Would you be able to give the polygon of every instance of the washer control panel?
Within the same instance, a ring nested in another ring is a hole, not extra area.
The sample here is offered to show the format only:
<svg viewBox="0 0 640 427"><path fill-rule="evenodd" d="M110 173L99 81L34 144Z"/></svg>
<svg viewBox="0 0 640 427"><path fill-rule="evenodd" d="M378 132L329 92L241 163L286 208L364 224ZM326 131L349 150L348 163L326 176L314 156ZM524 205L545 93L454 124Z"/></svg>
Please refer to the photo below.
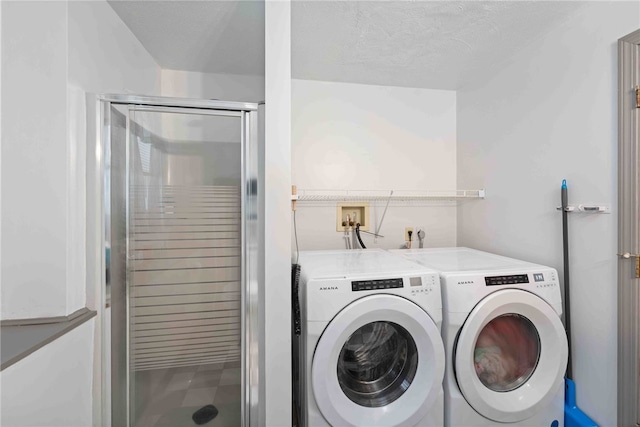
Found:
<svg viewBox="0 0 640 427"><path fill-rule="evenodd" d="M485 282L487 286L509 285L512 284L522 284L529 283L529 279L527 274L520 274L516 275L494 276L489 276L485 277Z"/></svg>
<svg viewBox="0 0 640 427"><path fill-rule="evenodd" d="M358 281L352 281L351 284L352 291L364 291L377 290L399 288L403 287L403 278L393 278L391 279L372 280Z"/></svg>
<svg viewBox="0 0 640 427"><path fill-rule="evenodd" d="M411 297L417 297L429 295L437 289L439 292L439 277L436 275L432 275L427 277L423 280L423 278L410 278L411 290Z"/></svg>
<svg viewBox="0 0 640 427"><path fill-rule="evenodd" d="M432 287L425 287L427 288L419 289L412 289L411 291L411 295L414 296L418 296L422 294L430 294L435 289Z"/></svg>

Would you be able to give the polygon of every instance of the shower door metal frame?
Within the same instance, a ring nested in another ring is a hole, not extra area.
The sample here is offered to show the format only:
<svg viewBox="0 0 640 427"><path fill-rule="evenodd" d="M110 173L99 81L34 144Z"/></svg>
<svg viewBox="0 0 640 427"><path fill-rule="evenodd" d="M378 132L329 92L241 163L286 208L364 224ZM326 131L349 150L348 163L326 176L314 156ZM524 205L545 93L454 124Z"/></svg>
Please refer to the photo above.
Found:
<svg viewBox="0 0 640 427"><path fill-rule="evenodd" d="M101 243L101 299L104 303L100 308L103 319L107 307L111 304L111 341L103 332L102 343L103 352L110 352L110 357L102 353L102 360L111 360L111 374L109 379L104 362L102 369L102 418L105 425L130 427L130 403L129 328L129 296L127 280L111 284L111 301L106 294L106 244L106 212L110 207L110 174L105 167L107 158L111 156L111 107L117 105L127 108L126 140L127 174L130 130L128 114L132 111L151 111L155 112L205 115L236 116L241 118L241 268L241 414L242 426L258 426L260 400L259 391L260 330L258 323L259 309L258 266L259 248L258 223L259 219L258 202L258 104L253 103L214 101L195 99L106 94L96 96L97 125L95 158L97 174L101 177L99 202ZM124 236L128 241L128 194L126 194L127 222ZM114 312L112 301L116 303L119 313ZM119 261L126 269L127 263L125 259ZM126 258L128 243L126 249L120 256ZM110 251L112 263L115 253ZM105 410L111 406L111 415ZM111 391L107 392L109 382Z"/></svg>

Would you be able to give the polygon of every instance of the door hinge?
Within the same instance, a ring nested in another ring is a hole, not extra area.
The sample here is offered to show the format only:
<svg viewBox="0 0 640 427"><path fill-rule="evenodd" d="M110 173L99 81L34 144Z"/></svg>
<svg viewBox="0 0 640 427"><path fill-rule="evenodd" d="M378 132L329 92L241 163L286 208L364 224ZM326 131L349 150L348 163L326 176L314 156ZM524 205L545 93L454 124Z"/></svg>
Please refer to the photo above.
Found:
<svg viewBox="0 0 640 427"><path fill-rule="evenodd" d="M636 278L640 278L640 254L632 254L628 252L621 254L616 254L624 259L635 258L635 270Z"/></svg>
<svg viewBox="0 0 640 427"><path fill-rule="evenodd" d="M636 108L640 108L640 86L638 86L635 88L636 98Z"/></svg>

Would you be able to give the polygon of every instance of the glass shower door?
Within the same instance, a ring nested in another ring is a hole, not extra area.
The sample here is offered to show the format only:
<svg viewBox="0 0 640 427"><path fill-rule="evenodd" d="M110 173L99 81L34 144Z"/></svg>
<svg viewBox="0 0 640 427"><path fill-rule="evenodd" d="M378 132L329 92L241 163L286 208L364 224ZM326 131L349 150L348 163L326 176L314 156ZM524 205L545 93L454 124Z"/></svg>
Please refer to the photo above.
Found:
<svg viewBox="0 0 640 427"><path fill-rule="evenodd" d="M125 273L120 284L113 274L111 282L114 346L119 348L112 374L114 379L112 425L147 426L242 426L247 420L247 359L245 349L249 343L246 323L248 270L254 262L248 262L247 240L253 229L246 215L254 210L249 175L245 170L252 165L245 142L250 129L246 112L169 107L128 105L126 141L111 141L111 164L121 164L120 177L116 168L111 167L111 200L120 199L126 207L120 216L125 223L121 249ZM112 223L119 213L111 211Z"/></svg>

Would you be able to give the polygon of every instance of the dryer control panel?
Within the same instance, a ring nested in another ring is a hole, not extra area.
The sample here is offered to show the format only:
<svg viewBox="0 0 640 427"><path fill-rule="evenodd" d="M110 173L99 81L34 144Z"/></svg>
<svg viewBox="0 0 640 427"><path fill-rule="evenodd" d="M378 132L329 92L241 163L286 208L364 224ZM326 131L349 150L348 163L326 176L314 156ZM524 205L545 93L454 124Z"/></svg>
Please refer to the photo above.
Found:
<svg viewBox="0 0 640 427"><path fill-rule="evenodd" d="M527 272L522 270L494 272L461 272L445 273L441 276L443 297L446 302L444 310L451 313L469 313L480 300L495 292L499 292L505 289L521 289L537 295L552 305L557 312L561 314L561 296L556 269L540 266L536 266Z"/></svg>

